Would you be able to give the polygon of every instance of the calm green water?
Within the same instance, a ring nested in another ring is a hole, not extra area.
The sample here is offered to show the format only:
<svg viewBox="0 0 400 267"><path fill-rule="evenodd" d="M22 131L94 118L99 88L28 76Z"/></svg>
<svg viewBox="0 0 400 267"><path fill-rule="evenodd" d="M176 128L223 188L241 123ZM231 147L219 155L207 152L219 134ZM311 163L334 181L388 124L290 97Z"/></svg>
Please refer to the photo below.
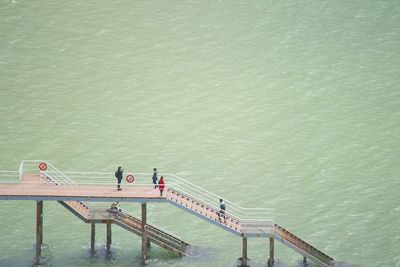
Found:
<svg viewBox="0 0 400 267"><path fill-rule="evenodd" d="M0 0L0 170L17 170L21 159L47 159L60 169L67 171L112 171L120 164L133 171L150 172L155 165L162 172L176 173L242 206L276 208L276 221L336 259L357 266L400 266L400 181L400 1L207 1L46 1ZM113 256L107 257L104 251L105 233L100 226L97 232L97 257L89 256L90 228L56 203L45 202L44 238L46 266L137 266L140 253L140 239L117 227L113 227ZM177 258L157 246L152 247L150 266L234 266L241 253L241 239L167 204L149 206L149 220L201 248L201 258ZM0 201L0 266L32 266L35 251L35 202ZM268 240L250 240L249 251L252 266L265 266L268 250ZM290 249L277 243L276 254L280 266L298 266L302 258ZM139 204L126 204L125 208L139 212Z"/></svg>

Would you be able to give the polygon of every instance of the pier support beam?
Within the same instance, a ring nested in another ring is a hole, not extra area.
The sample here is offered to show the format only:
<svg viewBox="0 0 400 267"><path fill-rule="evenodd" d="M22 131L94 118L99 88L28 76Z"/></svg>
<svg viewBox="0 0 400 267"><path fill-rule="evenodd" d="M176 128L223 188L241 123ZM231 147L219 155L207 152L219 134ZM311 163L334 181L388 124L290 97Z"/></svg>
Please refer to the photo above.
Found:
<svg viewBox="0 0 400 267"><path fill-rule="evenodd" d="M112 235L111 228L111 223L109 222L108 221L106 225L107 239L107 243L106 248L107 246L107 252L110 252L111 244L112 243L111 236Z"/></svg>
<svg viewBox="0 0 400 267"><path fill-rule="evenodd" d="M141 206L141 219L142 237L142 244L141 249L142 263L146 263L145 262L147 258L147 247L149 246L147 238L147 232L146 228L147 220L147 203L142 203Z"/></svg>
<svg viewBox="0 0 400 267"><path fill-rule="evenodd" d="M248 266L247 261L248 263L247 244L247 237L243 237L242 240L242 257L240 259L241 263L240 267L246 267Z"/></svg>
<svg viewBox="0 0 400 267"><path fill-rule="evenodd" d="M91 253L94 253L95 251L95 223L91 223Z"/></svg>
<svg viewBox="0 0 400 267"><path fill-rule="evenodd" d="M36 206L36 265L40 265L41 252L41 248L43 243L43 201L37 201Z"/></svg>
<svg viewBox="0 0 400 267"><path fill-rule="evenodd" d="M269 256L268 263L268 267L272 267L274 264L274 238L272 237L270 237L269 240L270 245L269 246L270 250L269 248Z"/></svg>
<svg viewBox="0 0 400 267"><path fill-rule="evenodd" d="M307 263L307 259L304 255L303 257L303 265L306 265Z"/></svg>

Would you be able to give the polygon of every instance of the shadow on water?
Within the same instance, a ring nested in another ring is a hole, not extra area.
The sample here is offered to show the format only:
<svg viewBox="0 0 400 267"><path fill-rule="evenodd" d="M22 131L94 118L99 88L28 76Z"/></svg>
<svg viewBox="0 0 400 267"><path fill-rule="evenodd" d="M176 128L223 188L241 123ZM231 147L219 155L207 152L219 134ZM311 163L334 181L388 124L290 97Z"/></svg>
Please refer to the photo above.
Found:
<svg viewBox="0 0 400 267"><path fill-rule="evenodd" d="M217 253L217 251L213 248L208 248L197 246L191 246L190 249L190 255L185 257L186 258L190 259L190 258L194 259L205 260L213 259L216 257Z"/></svg>
<svg viewBox="0 0 400 267"><path fill-rule="evenodd" d="M42 244L41 252L41 256L39 262L39 264L37 264L36 260L36 256L34 256L33 260L32 261L32 265L30 266L35 267L50 266L52 265L53 255L53 254L50 247L46 244ZM35 255L36 255L36 246L33 246L33 255Z"/></svg>
<svg viewBox="0 0 400 267"><path fill-rule="evenodd" d="M192 246L190 251L190 255L186 256L178 256L172 253L160 248L158 249L154 249L150 250L149 256L145 264L141 264L140 257L136 258L139 263L137 266L143 267L144 266L175 266L173 265L182 266L189 266L193 265L197 263L203 263L207 264L207 262L211 262L216 259L217 251L216 253L215 249L196 246Z"/></svg>
<svg viewBox="0 0 400 267"><path fill-rule="evenodd" d="M319 267L322 265L318 264L317 264L309 260L305 265L303 262L304 261L298 261L296 265L293 266L300 267ZM347 262L341 261L340 261L335 263L335 267L362 267L359 265L355 265ZM274 267L277 266L283 267L287 265L274 265Z"/></svg>
<svg viewBox="0 0 400 267"><path fill-rule="evenodd" d="M359 265L357 265L341 261L340 261L336 263L335 267L362 267Z"/></svg>
<svg viewBox="0 0 400 267"><path fill-rule="evenodd" d="M176 265L181 266L189 266L199 264L197 263L205 264L214 262L218 257L218 249L212 248L208 248L197 246L192 246L191 248L190 255L181 257L157 247L153 247L149 252L149 256L144 265L141 262L140 252L135 254L133 262L133 266L143 267L146 266L171 266ZM97 246L94 252L91 252L90 248L85 247L83 253L79 252L73 255L63 255L64 258L73 259L81 263L86 261L88 265L104 264L112 266L121 260L124 255L120 255L120 250L116 247L112 247L109 251L103 246ZM31 258L31 263L23 264L24 259L12 257L1 258L0 262L0 267L11 266L28 266L37 267L66 266L61 262L57 262L54 258L54 256L50 246L43 244L42 249L42 255L39 266L36 263L35 257ZM299 261L294 264L288 264L276 259L273 267L318 267L319 265L309 261L305 264L301 261ZM337 262L334 267L362 267L357 265L346 262ZM261 265L261 262L252 262L250 258L249 262L249 266L267 266L266 262ZM240 261L232 259L231 267L240 265ZM29 250L29 255L35 255L36 250L34 248ZM69 260L67 264L72 264Z"/></svg>
<svg viewBox="0 0 400 267"><path fill-rule="evenodd" d="M93 252L89 249L86 250L86 255L83 257L86 259L94 261L99 260L103 260L111 262L112 261L117 259L117 256L119 249L115 247L111 247L110 250L107 250L107 248L103 246L97 246L99 247L95 247L95 249Z"/></svg>
<svg viewBox="0 0 400 267"><path fill-rule="evenodd" d="M105 262L109 262L111 267L114 261L118 259L117 255L119 250L113 246L109 251L103 246L99 246L95 247L95 251L93 253L89 248L85 247L83 255L80 251L77 255L71 255L71 253L65 254L63 256L69 259L76 259L79 261L89 261L90 263ZM59 266L60 263L54 261L53 252L52 254L51 248L47 245L43 243L42 248L40 262L38 265L36 262L36 258L34 257L30 266L35 267L40 267ZM8 262L0 262L0 267L5 266L15 266L11 262L7 263ZM35 247L31 254L35 255L36 251Z"/></svg>

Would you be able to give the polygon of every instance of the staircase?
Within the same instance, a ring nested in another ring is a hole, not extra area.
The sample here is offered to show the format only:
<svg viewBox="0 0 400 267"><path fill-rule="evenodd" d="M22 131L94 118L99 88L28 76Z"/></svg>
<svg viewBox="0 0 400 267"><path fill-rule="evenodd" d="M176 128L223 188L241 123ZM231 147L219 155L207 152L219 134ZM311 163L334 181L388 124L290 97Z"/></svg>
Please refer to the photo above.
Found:
<svg viewBox="0 0 400 267"><path fill-rule="evenodd" d="M238 236L247 237L272 237L306 257L324 266L334 266L335 262L334 259L301 239L287 230L275 223L271 224L268 220L251 221L244 219L240 219L233 215L226 213L225 219L219 217L219 210L205 201L200 200L196 197L190 196L179 190L174 189L173 185L167 189L166 200L171 203L171 204L187 211L198 217L203 219Z"/></svg>
<svg viewBox="0 0 400 267"><path fill-rule="evenodd" d="M60 204L66 208L71 212L77 217L86 223L89 223L90 221L89 217L90 211L90 210L86 205L79 201L58 201Z"/></svg>
<svg viewBox="0 0 400 267"><path fill-rule="evenodd" d="M286 245L292 248L304 256L313 260L317 263L321 264L324 266L334 266L334 259L306 242L282 227L276 224L275 225L274 237L281 242Z"/></svg>
<svg viewBox="0 0 400 267"><path fill-rule="evenodd" d="M91 209L83 203L79 201L60 201L58 202L80 219L86 223L104 223L108 222L113 223L131 232L141 236L143 232L140 219L131 214L127 213L126 211L116 212L110 209ZM146 226L147 235L150 241L180 256L190 254L190 245L169 233L160 229L153 225L147 224Z"/></svg>
<svg viewBox="0 0 400 267"><path fill-rule="evenodd" d="M218 210L205 202L191 197L175 189L168 188L167 190L166 199L173 205L186 211L191 213L196 216L205 220L219 227L229 231L234 234L238 235L242 235L241 230L241 222L229 215L229 213L225 215L225 219L219 216L219 210Z"/></svg>
<svg viewBox="0 0 400 267"><path fill-rule="evenodd" d="M148 224L146 226L147 236L150 241L158 245L179 255L190 255L190 245L176 237L152 225ZM142 236L141 220L135 217L131 214L126 214L123 210L121 213L117 213L114 218L114 224L118 225L123 228L138 235Z"/></svg>

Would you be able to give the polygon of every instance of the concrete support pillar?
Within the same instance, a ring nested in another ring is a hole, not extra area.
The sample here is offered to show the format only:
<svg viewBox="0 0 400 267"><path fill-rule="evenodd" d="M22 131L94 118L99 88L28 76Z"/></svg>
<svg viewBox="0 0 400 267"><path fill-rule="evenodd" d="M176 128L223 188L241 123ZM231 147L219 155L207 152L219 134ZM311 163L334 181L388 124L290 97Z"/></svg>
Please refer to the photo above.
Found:
<svg viewBox="0 0 400 267"><path fill-rule="evenodd" d="M95 249L95 223L91 223L91 253L94 253Z"/></svg>
<svg viewBox="0 0 400 267"><path fill-rule="evenodd" d="M274 262L274 238L272 237L270 237L269 240L270 245L269 246L270 250L269 248L269 252L268 267L269 267L273 266Z"/></svg>
<svg viewBox="0 0 400 267"><path fill-rule="evenodd" d="M246 267L248 266L247 263L248 258L247 251L247 237L243 237L242 240L242 250L241 265L242 267Z"/></svg>
<svg viewBox="0 0 400 267"><path fill-rule="evenodd" d="M141 206L141 219L142 237L142 245L141 249L142 255L142 263L146 263L145 262L147 258L147 246L149 245L148 243L146 226L147 222L147 203L142 203Z"/></svg>
<svg viewBox="0 0 400 267"><path fill-rule="evenodd" d="M37 201L36 210L36 265L40 265L41 249L43 242L43 201Z"/></svg>
<svg viewBox="0 0 400 267"><path fill-rule="evenodd" d="M111 239L112 232L111 231L111 224L109 221L107 224L106 222L107 242L107 252L109 252L111 247L112 240Z"/></svg>

